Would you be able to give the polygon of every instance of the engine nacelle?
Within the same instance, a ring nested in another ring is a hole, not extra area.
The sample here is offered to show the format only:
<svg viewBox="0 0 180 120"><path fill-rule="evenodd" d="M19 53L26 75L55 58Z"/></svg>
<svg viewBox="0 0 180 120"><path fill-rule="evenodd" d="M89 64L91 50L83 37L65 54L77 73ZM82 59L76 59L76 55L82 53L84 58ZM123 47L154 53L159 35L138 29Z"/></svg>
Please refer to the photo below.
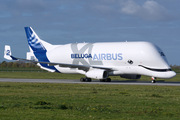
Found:
<svg viewBox="0 0 180 120"><path fill-rule="evenodd" d="M89 71L85 74L86 76L87 77L97 79L106 79L108 76L108 71L99 69L94 69Z"/></svg>
<svg viewBox="0 0 180 120"><path fill-rule="evenodd" d="M128 74L124 75L120 75L121 78L134 79L140 79L141 77L141 75L135 75Z"/></svg>

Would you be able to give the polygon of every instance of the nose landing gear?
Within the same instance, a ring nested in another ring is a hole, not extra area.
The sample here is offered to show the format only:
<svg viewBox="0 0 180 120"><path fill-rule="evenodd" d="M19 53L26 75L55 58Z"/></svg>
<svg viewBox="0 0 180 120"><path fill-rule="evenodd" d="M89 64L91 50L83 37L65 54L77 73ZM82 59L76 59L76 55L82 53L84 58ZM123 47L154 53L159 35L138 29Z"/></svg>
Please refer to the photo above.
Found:
<svg viewBox="0 0 180 120"><path fill-rule="evenodd" d="M151 77L152 81L150 82L155 83L156 81L155 80L156 78L155 77Z"/></svg>

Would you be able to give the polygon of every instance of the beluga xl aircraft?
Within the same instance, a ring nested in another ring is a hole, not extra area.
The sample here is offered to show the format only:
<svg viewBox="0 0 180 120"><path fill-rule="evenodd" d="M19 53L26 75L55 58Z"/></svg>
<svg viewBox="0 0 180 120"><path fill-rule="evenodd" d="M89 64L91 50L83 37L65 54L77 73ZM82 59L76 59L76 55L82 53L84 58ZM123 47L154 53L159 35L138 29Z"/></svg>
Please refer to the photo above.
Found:
<svg viewBox="0 0 180 120"><path fill-rule="evenodd" d="M30 52L27 52L27 58L25 59L15 57L11 55L11 50L9 45L5 45L4 58L11 60L15 60L26 61L35 63L43 69L51 72L55 72L71 74L82 74L86 76L85 78L80 78L80 81L85 82L91 82L91 78L98 79L102 82L110 82L111 80L108 76L119 76L123 78L132 79L139 79L143 75L152 77L152 83L156 83L155 79L158 78L168 79L172 78L177 74L173 71L172 71L162 50L157 46L149 42L113 42L91 43L74 43L62 45L53 45L40 39L31 27L25 27L25 30L29 46Z"/></svg>

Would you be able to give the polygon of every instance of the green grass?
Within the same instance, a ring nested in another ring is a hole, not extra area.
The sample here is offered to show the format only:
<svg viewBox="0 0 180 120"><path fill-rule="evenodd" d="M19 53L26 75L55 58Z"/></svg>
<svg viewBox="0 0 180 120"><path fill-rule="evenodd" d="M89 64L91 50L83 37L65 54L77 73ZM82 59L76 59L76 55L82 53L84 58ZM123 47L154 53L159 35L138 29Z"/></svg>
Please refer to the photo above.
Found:
<svg viewBox="0 0 180 120"><path fill-rule="evenodd" d="M121 119L125 120L142 119L163 119L179 119L180 115L180 88L176 86L143 86L121 85L104 85L92 84L94 85L86 84L61 84L39 83L20 83L0 82L0 119L4 120L11 119L19 120L42 119L52 120L57 119L67 120L70 119L88 119L86 120L99 119L101 120L106 119ZM27 69L23 71L0 71L0 78L22 78L51 79L78 79L85 76L74 74L69 74L51 73L37 70L36 72ZM156 79L162 81L180 81L180 74L176 74L178 75L172 79ZM137 81L151 81L151 77L143 76ZM120 76L111 76L111 80L128 80L118 77Z"/></svg>
<svg viewBox="0 0 180 120"><path fill-rule="evenodd" d="M90 119L88 120L95 119L132 119L163 119L161 120L170 119L179 119L180 115L180 88L173 86L139 86L117 85L103 85L75 84L61 84L39 83L18 83L0 82L0 119L4 120L5 119L28 120L29 119L60 119L64 120L69 119Z"/></svg>

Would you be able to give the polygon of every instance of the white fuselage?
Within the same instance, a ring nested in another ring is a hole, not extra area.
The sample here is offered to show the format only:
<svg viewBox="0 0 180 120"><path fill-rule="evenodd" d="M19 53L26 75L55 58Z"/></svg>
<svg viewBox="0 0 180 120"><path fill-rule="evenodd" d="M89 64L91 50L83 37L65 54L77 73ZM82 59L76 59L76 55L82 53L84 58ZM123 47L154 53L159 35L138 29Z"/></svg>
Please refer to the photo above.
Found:
<svg viewBox="0 0 180 120"><path fill-rule="evenodd" d="M153 44L148 42L108 42L106 43L84 43L60 45L49 51L47 51L47 58L48 58L50 62L61 63L72 64L87 65L91 66L104 67L111 68L114 70L109 72L109 76L114 75L122 75L129 74L140 75L144 75L156 77L161 78L171 78L175 76L176 74L175 72L170 70L170 67L168 63L164 54L160 48ZM81 71L76 68L69 68L59 67L58 65L54 67L60 72L63 73L81 73Z"/></svg>

